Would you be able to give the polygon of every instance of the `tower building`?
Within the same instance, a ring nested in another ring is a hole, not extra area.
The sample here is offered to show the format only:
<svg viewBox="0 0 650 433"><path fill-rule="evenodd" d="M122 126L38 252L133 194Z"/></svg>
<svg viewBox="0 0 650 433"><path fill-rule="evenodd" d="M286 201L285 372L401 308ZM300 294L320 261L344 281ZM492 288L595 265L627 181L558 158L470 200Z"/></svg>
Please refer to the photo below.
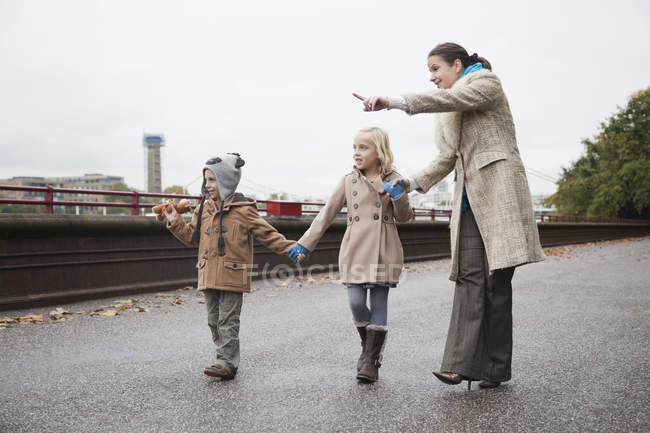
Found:
<svg viewBox="0 0 650 433"><path fill-rule="evenodd" d="M161 158L161 147L165 146L165 138L163 134L152 134L144 133L143 138L143 146L145 154L144 158L145 164L145 190L148 192L158 193L162 192Z"/></svg>

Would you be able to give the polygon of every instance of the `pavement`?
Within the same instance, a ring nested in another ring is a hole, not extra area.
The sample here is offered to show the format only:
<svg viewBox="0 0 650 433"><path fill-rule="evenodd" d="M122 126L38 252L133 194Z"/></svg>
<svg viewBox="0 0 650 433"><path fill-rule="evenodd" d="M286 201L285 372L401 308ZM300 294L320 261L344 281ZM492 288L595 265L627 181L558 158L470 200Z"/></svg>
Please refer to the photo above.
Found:
<svg viewBox="0 0 650 433"><path fill-rule="evenodd" d="M354 371L360 347L341 283L325 276L253 282L257 290L244 296L241 333L242 360L237 378L227 382L205 376L201 370L213 361L213 349L201 297L191 290L137 296L137 301L107 299L60 306L58 320L46 319L53 307L0 313L8 318L44 314L43 324L10 323L0 328L0 432L554 432L649 432L650 427L648 382L650 378L650 238L631 241L602 243L549 250L548 261L517 268L513 282L514 341L513 380L494 390L444 385L430 374L440 366L451 309L454 284L448 280L449 260L410 263L400 286L392 290L389 299L389 334L379 381L373 385L357 384Z"/></svg>

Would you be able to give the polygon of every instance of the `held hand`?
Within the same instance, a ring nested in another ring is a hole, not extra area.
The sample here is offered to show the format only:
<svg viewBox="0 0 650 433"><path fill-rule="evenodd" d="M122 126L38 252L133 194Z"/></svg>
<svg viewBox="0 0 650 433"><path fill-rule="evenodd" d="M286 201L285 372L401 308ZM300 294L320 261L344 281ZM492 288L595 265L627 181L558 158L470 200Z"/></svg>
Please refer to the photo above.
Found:
<svg viewBox="0 0 650 433"><path fill-rule="evenodd" d="M358 94L353 92L353 96L359 99L363 102L364 107L363 111L369 112L370 111L379 111L388 108L389 102L387 97L373 96L366 98Z"/></svg>
<svg viewBox="0 0 650 433"><path fill-rule="evenodd" d="M402 196L406 190L408 183L405 179L397 179L392 182L382 183L383 189L390 195L391 199L396 200Z"/></svg>
<svg viewBox="0 0 650 433"><path fill-rule="evenodd" d="M392 185L394 186L399 183L403 183L405 191L407 194L411 192L411 185L409 179L405 178L401 178L393 181Z"/></svg>
<svg viewBox="0 0 650 433"><path fill-rule="evenodd" d="M306 259L310 258L310 252L308 250L298 243L289 248L286 252L290 259L295 263L299 263Z"/></svg>

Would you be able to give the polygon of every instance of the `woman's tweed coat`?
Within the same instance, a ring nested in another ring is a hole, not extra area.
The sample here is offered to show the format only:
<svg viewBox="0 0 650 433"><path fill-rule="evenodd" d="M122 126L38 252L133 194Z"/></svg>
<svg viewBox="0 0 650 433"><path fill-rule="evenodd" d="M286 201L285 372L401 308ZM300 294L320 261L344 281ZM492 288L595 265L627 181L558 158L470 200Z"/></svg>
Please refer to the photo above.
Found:
<svg viewBox="0 0 650 433"><path fill-rule="evenodd" d="M419 186L418 191L424 193L455 169L455 188L451 227L452 262L450 280L456 280L458 276L458 260L459 226L462 190L466 188L468 198L485 246L490 271L544 260L544 254L541 248L537 226L533 213L531 197L524 167L516 142L514 125L508 102L497 76L489 70L481 70L467 75L455 82L451 88L431 92L403 95L410 115L421 113L441 113L436 116L436 144L440 151L439 155L414 177Z"/></svg>

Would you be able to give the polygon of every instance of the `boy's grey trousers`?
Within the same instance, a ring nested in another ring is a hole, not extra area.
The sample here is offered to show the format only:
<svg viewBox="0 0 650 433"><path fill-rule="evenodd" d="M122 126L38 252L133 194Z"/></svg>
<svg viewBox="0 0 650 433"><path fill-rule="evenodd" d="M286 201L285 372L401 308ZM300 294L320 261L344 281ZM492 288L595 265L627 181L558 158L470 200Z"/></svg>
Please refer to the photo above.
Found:
<svg viewBox="0 0 650 433"><path fill-rule="evenodd" d="M234 375L237 371L240 359L239 335L240 321L240 314L242 306L243 297L243 293L211 289L204 289L204 293L208 315L208 322L212 335L213 342L216 346L216 365L224 367Z"/></svg>

